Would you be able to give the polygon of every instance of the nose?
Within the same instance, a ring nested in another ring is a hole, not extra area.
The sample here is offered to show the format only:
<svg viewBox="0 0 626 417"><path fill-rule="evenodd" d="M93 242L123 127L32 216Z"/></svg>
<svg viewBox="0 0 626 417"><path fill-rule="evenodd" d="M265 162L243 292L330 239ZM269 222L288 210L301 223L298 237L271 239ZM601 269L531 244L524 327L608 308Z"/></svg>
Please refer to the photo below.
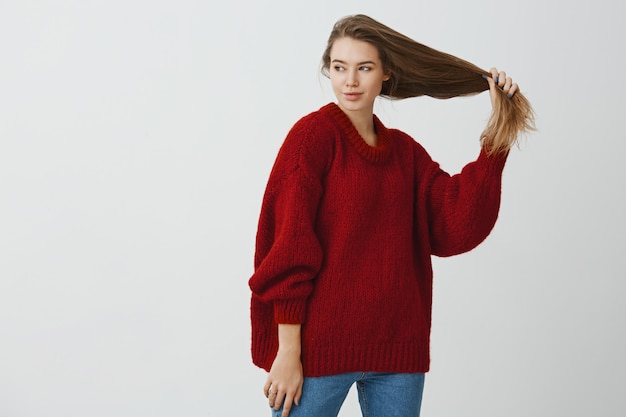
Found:
<svg viewBox="0 0 626 417"><path fill-rule="evenodd" d="M346 86L353 87L359 86L358 85L358 77L356 72L354 71L349 71L348 75L346 78Z"/></svg>

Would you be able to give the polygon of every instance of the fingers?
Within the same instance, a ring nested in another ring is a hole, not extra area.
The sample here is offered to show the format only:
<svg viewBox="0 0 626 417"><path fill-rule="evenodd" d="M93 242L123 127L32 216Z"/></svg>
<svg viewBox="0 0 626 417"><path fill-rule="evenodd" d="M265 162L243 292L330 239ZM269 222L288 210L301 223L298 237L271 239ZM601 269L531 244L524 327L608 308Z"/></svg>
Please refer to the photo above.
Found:
<svg viewBox="0 0 626 417"><path fill-rule="evenodd" d="M499 79L499 73L497 69L495 68L491 68L489 72L490 72L491 76L495 83L498 83Z"/></svg>
<svg viewBox="0 0 626 417"><path fill-rule="evenodd" d="M279 395L279 390L274 387L270 387L266 392L266 396L268 399L268 403L270 407L276 410L280 409L280 407L282 404L282 400L280 396Z"/></svg>
<svg viewBox="0 0 626 417"><path fill-rule="evenodd" d="M293 395L287 395L284 400L282 417L288 417L289 414L293 405L293 401L294 399Z"/></svg>
<svg viewBox="0 0 626 417"><path fill-rule="evenodd" d="M294 403L298 405L302 391L303 381L303 375L299 352L295 355L288 351L278 353L271 368L267 379L263 389L268 401L269 406L275 410L280 411L282 406L282 416L287 417Z"/></svg>
<svg viewBox="0 0 626 417"><path fill-rule="evenodd" d="M485 77L489 83L490 89L493 91L496 86L510 98L516 93L519 89L518 85L512 81L512 78L507 76L506 72L502 71L498 71L495 67L490 69L491 78Z"/></svg>
<svg viewBox="0 0 626 417"><path fill-rule="evenodd" d="M283 407L282 417L288 417L290 412L294 405L299 406L299 402L302 394L302 386L300 386L296 392L289 392L285 393L281 399L283 403L282 407ZM280 406L274 408L275 410L279 410ZM280 397L280 391L279 394Z"/></svg>
<svg viewBox="0 0 626 417"><path fill-rule="evenodd" d="M284 392L281 397L280 391L277 386L267 382L264 388L264 393L268 401L270 407L278 410L282 404L282 399L284 396Z"/></svg>
<svg viewBox="0 0 626 417"><path fill-rule="evenodd" d="M273 409L277 411L283 408L282 417L288 417L294 402L294 395L292 394L290 395L284 391L277 388L272 387L269 391L267 397L269 406Z"/></svg>
<svg viewBox="0 0 626 417"><path fill-rule="evenodd" d="M301 384L298 389L295 395L294 400L294 402L298 407L300 403L300 399L302 396L302 389L303 385Z"/></svg>
<svg viewBox="0 0 626 417"><path fill-rule="evenodd" d="M298 407L302 392L302 386L300 386L296 392L287 392L270 383L266 383L264 387L264 394L268 399L269 407L277 411L283 408L282 417L288 417L289 414L294 404Z"/></svg>

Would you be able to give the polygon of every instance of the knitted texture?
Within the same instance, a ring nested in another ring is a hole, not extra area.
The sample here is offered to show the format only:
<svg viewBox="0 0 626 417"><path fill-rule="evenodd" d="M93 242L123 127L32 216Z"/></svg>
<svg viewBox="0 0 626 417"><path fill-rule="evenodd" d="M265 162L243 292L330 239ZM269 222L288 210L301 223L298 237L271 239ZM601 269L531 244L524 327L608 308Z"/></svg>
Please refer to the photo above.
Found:
<svg viewBox="0 0 626 417"><path fill-rule="evenodd" d="M482 150L477 160L465 166L460 174L451 176L442 170L419 144L403 132L387 128L374 116L379 145L373 148L365 142L340 108L333 102L299 120L290 131L280 150L269 178L260 214L256 244L255 271L249 282L251 290L252 356L256 365L269 371L278 350L277 323L302 324L302 363L305 376L318 376L357 371L386 372L428 372L432 297L432 274L431 255L450 256L471 250L486 238L495 224L500 204L501 178L507 156L488 156Z"/></svg>

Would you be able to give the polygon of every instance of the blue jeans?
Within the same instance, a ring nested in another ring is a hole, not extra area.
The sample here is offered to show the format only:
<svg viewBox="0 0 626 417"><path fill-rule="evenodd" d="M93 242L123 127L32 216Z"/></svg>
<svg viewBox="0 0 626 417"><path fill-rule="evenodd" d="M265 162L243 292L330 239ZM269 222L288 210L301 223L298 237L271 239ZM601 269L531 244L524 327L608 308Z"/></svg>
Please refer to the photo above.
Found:
<svg viewBox="0 0 626 417"><path fill-rule="evenodd" d="M297 407L294 403L288 417L336 417L352 385L356 382L359 401L363 417L419 417L425 376L423 373L386 373L356 372L320 377L304 377L302 396ZM272 417L281 417L282 409L278 411L272 410Z"/></svg>

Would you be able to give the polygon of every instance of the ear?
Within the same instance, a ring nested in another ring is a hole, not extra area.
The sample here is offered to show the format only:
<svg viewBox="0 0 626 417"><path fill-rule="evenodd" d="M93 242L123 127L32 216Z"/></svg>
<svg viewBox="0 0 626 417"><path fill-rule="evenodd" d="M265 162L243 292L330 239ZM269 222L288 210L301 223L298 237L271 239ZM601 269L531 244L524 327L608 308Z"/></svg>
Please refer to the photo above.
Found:
<svg viewBox="0 0 626 417"><path fill-rule="evenodd" d="M383 82L388 81L391 77L391 71L387 71L384 75L383 80Z"/></svg>

